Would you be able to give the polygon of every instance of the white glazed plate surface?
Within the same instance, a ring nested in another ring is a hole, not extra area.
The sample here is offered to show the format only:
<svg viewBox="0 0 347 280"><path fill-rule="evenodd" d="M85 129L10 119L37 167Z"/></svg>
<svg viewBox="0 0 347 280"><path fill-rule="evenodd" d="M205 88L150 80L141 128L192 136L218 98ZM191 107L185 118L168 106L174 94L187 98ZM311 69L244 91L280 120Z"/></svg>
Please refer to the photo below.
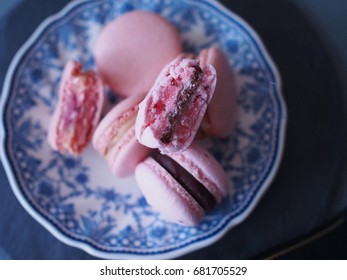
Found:
<svg viewBox="0 0 347 280"><path fill-rule="evenodd" d="M247 217L271 183L279 164L283 147L286 118L286 112L280 89L280 79L276 69L258 37L244 21L214 1L186 0L182 1L166 0L109 0L99 1L94 0L71 3L59 13L45 20L15 56L7 74L1 98L1 157L12 188L19 201L30 214L60 240L68 244L82 249L95 256L103 258L172 258L211 244L227 231ZM111 175L106 163L90 146L81 157L64 156L51 150L46 141L47 130L50 118L57 100L57 90L62 70L66 62L71 59L80 60L88 69L94 66L92 51L96 38L105 24L125 13L135 9L145 9L161 14L176 26L182 36L185 50L195 52L213 45L219 46L227 55L230 63L236 72L239 92L236 130L232 136L222 140L210 139L207 145L226 170L234 189L233 195L207 216L195 227L186 227L165 221L149 207L139 191L133 177L120 180Z"/></svg>

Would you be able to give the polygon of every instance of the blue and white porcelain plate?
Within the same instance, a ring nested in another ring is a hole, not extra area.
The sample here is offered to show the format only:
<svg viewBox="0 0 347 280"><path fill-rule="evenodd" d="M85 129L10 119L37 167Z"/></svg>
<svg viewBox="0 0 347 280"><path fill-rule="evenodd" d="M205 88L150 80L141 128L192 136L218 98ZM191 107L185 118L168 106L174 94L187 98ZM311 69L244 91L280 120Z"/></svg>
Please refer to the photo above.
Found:
<svg viewBox="0 0 347 280"><path fill-rule="evenodd" d="M60 240L68 244L82 249L95 256L103 258L155 258L173 258L210 244L248 216L269 186L279 165L283 147L286 118L286 109L281 93L281 82L275 66L255 32L239 17L212 0L91 0L71 3L60 12L44 21L15 56L7 73L1 98L1 157L12 188L19 201L30 214ZM112 176L106 163L90 146L81 157L64 156L51 150L46 141L47 129L57 98L57 89L64 64L71 59L79 60L89 68L94 66L92 51L95 41L104 25L122 14L135 9L145 9L161 14L176 26L183 38L185 50L195 52L213 45L219 46L227 55L236 73L239 92L236 129L232 136L224 140L210 139L208 143L210 150L224 167L234 188L233 195L207 216L196 227L186 227L165 221L148 205L139 191L133 177L118 179Z"/></svg>

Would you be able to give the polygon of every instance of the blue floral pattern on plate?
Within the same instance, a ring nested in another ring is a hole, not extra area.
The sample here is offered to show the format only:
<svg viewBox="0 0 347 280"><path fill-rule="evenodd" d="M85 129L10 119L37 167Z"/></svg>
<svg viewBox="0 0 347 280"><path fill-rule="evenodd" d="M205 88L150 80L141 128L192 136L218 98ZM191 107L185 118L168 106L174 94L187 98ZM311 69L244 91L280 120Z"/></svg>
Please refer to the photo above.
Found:
<svg viewBox="0 0 347 280"><path fill-rule="evenodd" d="M262 44L251 28L238 17L214 1L134 0L73 1L63 11L45 20L16 55L7 74L1 99L2 159L12 187L18 199L29 213L63 242L83 249L93 255L104 258L171 258L212 243L233 226L245 219L269 185L277 169L282 152L286 119L286 112L280 89L280 81L277 71ZM161 14L176 26L182 36L185 50L195 52L215 44L224 50L236 72L239 92L237 117L235 134L226 139L209 139L207 143L210 150L221 163L228 174L234 190L232 195L194 227L185 227L165 221L148 205L137 188L134 178L118 179L112 176L105 162L90 146L81 157L64 156L51 150L47 144L46 137L49 120L57 100L57 90L62 70L66 62L71 59L79 60L88 68L94 66L92 51L96 39L104 25L122 14L135 9L145 9Z"/></svg>

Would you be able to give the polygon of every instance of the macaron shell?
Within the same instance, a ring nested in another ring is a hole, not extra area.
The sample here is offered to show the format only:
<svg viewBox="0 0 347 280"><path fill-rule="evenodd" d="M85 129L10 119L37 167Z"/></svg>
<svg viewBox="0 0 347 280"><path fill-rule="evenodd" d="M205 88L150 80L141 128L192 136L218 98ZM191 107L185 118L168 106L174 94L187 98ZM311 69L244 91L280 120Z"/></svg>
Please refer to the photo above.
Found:
<svg viewBox="0 0 347 280"><path fill-rule="evenodd" d="M66 80L70 77L72 71L76 64L76 62L72 61L68 61L64 67L60 81L58 95L58 102L52 116L49 127L48 132L47 138L48 142L50 145L54 150L58 150L57 143L57 127L61 116L60 115L62 110L62 106L64 106L61 96L61 95L63 91L62 89L64 85Z"/></svg>
<svg viewBox="0 0 347 280"><path fill-rule="evenodd" d="M106 83L118 94L125 96L147 92L151 87L161 69L181 52L182 48L182 44L179 34L173 25L160 15L147 11L137 10L125 14L108 23L102 31L96 42L94 50L94 55L97 68Z"/></svg>
<svg viewBox="0 0 347 280"><path fill-rule="evenodd" d="M94 147L101 155L105 155L107 147L112 139L120 132L120 129L126 122L131 121L132 117L135 120L138 110L138 104L142 101L145 96L143 93L139 95L134 95L130 97L124 99L111 109L105 117L101 120L94 133L92 141Z"/></svg>
<svg viewBox="0 0 347 280"><path fill-rule="evenodd" d="M175 153L168 155L177 162L189 172L209 190L214 196L219 203L222 198L227 196L231 190L231 185L230 180L224 170L220 163L214 158L212 154L208 152L205 148L195 142L193 142L191 146L183 153Z"/></svg>
<svg viewBox="0 0 347 280"><path fill-rule="evenodd" d="M138 115L136 121L136 135L140 143L152 148L158 148L163 154L175 152L182 152L192 143L199 128L207 107L213 95L216 84L216 72L212 65L206 65L200 69L198 60L188 59L175 59L163 68L145 99L140 103Z"/></svg>
<svg viewBox="0 0 347 280"><path fill-rule="evenodd" d="M82 68L82 64L75 61L68 61L64 68L60 82L58 102L52 117L48 131L47 139L49 144L54 150L58 150L63 153L68 153L76 155L80 155L89 144L91 138L100 118L104 100L104 84L97 74L91 70L83 72ZM62 129L61 125L67 126L67 122L69 127Z"/></svg>
<svg viewBox="0 0 347 280"><path fill-rule="evenodd" d="M181 224L188 226L192 226L198 223L204 215L205 213L201 206L186 192L182 186L178 184L176 180L152 158L148 158L137 166L135 172L135 176L137 183L148 203L166 219Z"/></svg>
<svg viewBox="0 0 347 280"><path fill-rule="evenodd" d="M134 174L135 169L137 165L141 162L146 159L150 152L150 149L140 144L137 140L135 136L135 130L133 126L120 140L114 148L110 152L107 160L111 170L113 174L119 177L125 177Z"/></svg>
<svg viewBox="0 0 347 280"><path fill-rule="evenodd" d="M237 111L237 90L235 78L235 74L231 67L225 54L217 47L214 47L202 50L199 56L201 66L209 64L213 65L216 70L218 79L215 92L205 114L201 127L205 133L211 136L224 137L230 136L234 130Z"/></svg>
<svg viewBox="0 0 347 280"><path fill-rule="evenodd" d="M135 95L125 99L116 105L102 120L96 129L93 138L93 147L106 159L113 174L119 177L125 177L133 174L136 166L149 155L150 149L140 144L135 137L135 130L134 125L138 109L138 104L144 97L144 95Z"/></svg>

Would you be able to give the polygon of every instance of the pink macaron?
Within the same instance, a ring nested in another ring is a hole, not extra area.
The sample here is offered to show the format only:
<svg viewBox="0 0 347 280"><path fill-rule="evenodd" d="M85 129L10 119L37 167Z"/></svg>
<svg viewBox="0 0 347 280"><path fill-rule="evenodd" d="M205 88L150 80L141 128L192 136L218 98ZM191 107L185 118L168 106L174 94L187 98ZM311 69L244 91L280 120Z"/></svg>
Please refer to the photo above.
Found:
<svg viewBox="0 0 347 280"><path fill-rule="evenodd" d="M94 131L99 121L103 104L104 96L104 87L102 81L92 70L84 72L81 63L74 61L69 61L65 66L62 76L59 89L59 99L48 130L48 142L52 148L62 153L66 153L76 155L80 155L88 145L92 137Z"/></svg>
<svg viewBox="0 0 347 280"><path fill-rule="evenodd" d="M136 10L124 14L107 24L97 39L94 51L95 62L98 70L105 81L109 85L113 91L122 96L129 96L135 94L141 94L147 92L153 84L157 75L163 67L180 53L182 49L182 45L179 33L171 23L161 16L153 12L141 10Z"/></svg>
<svg viewBox="0 0 347 280"><path fill-rule="evenodd" d="M230 193L230 180L219 163L206 149L194 142L185 152L166 155L157 152L152 153L151 156L137 166L135 172L135 177L139 187L148 203L166 219L181 224L188 226L194 226L225 197Z"/></svg>
<svg viewBox="0 0 347 280"><path fill-rule="evenodd" d="M97 127L92 140L94 148L106 159L113 174L120 178L134 174L135 166L148 156L150 149L140 144L135 137L135 130L134 125L138 110L138 104L144 97L144 95L134 95L123 100L110 110Z"/></svg>
<svg viewBox="0 0 347 280"><path fill-rule="evenodd" d="M207 64L202 67L199 66L199 61L187 58L183 59L179 58L175 59L163 68L151 89L139 106L139 110L136 122L136 135L140 143L151 148L158 148L163 154L177 152L181 152L187 149L192 142L199 127L208 105L213 95L216 84L216 72L213 66Z"/></svg>
<svg viewBox="0 0 347 280"><path fill-rule="evenodd" d="M230 65L226 56L220 49L216 47L205 49L200 52L199 57L201 68L209 64L213 65L217 73L218 79L213 97L206 111L206 113L201 124L201 128L204 134L211 136L219 137L223 138L231 135L234 129L235 125L237 109L237 96L238 96L234 72Z"/></svg>

